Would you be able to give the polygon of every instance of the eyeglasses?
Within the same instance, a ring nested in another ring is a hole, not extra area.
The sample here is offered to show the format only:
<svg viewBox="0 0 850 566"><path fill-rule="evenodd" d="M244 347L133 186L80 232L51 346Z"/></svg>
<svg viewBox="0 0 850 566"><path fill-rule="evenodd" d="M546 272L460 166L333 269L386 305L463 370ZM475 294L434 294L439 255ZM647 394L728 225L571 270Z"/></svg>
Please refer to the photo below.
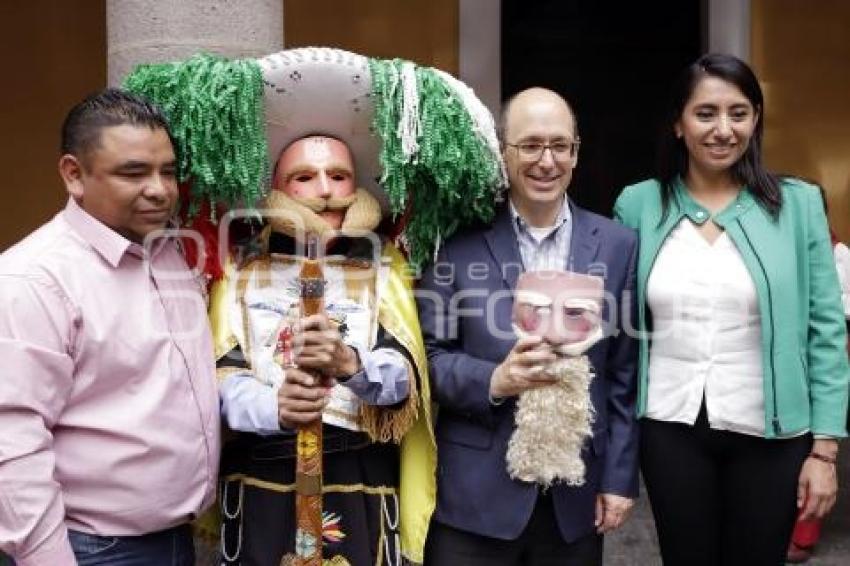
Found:
<svg viewBox="0 0 850 566"><path fill-rule="evenodd" d="M580 145L580 139L572 141L558 141L550 143L545 143L533 141L520 142L516 144L506 143L506 145L517 149L520 157L523 161L536 162L541 159L545 150L550 149L554 160L566 160L575 157Z"/></svg>

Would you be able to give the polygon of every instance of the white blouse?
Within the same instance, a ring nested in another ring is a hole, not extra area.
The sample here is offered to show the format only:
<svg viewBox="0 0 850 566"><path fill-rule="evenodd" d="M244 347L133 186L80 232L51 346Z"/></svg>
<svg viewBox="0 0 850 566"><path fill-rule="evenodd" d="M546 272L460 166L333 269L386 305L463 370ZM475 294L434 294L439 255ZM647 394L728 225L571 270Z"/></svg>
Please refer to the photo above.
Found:
<svg viewBox="0 0 850 566"><path fill-rule="evenodd" d="M850 320L850 248L843 243L839 242L834 247L834 253L842 294L842 301L844 309L845 318Z"/></svg>
<svg viewBox="0 0 850 566"><path fill-rule="evenodd" d="M764 436L764 403L760 316L755 286L738 251L725 232L711 245L688 218L684 218L670 234L660 249L648 280L647 298L652 317L652 334L650 351L647 416L657 420L694 424L704 396L710 428L758 436Z"/></svg>

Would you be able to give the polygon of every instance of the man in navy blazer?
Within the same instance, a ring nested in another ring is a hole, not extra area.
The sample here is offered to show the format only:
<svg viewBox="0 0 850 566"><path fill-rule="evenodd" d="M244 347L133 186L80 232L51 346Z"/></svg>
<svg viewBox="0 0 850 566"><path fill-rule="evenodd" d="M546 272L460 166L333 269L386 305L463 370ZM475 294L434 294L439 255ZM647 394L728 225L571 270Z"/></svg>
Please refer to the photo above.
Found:
<svg viewBox="0 0 850 566"><path fill-rule="evenodd" d="M620 526L637 495L636 344L633 333L635 274L637 246L633 231L576 206L565 196L577 159L579 141L574 115L565 100L552 91L534 87L518 94L506 105L502 120L503 150L510 183L507 200L491 226L469 229L446 242L424 275L418 293L420 320L429 357L432 387L439 409L436 428L438 447L437 509L430 527L425 564L444 566L578 564L602 564L602 534ZM563 269L605 277L606 302L602 312L607 336L587 352L595 374L590 393L595 412L592 437L581 452L586 465L586 481L581 488L558 484L544 491L535 484L511 479L506 468L506 451L513 429L516 398L523 391L552 384L553 378L541 368L554 358L551 349L537 338L516 339L511 330L512 293L521 272L534 269Z"/></svg>

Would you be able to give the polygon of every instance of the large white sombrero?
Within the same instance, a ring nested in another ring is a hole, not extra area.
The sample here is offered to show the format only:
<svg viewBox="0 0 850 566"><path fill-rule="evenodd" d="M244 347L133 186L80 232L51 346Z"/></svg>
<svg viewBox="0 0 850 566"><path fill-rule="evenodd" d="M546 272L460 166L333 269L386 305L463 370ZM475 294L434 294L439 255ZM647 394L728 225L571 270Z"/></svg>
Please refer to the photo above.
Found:
<svg viewBox="0 0 850 566"><path fill-rule="evenodd" d="M506 183L492 116L468 86L440 70L414 65L411 61L375 59L333 48L300 48L275 53L259 59L230 60L202 54L181 62L138 66L126 80L125 87L161 105L171 124L179 155L181 177L192 182L191 196L196 202L233 206L253 206L268 191L271 171L282 150L301 137L319 134L341 139L348 145L354 156L358 185L370 191L378 200L385 215L407 213L404 236L415 264L425 261L442 240L463 224L491 217L497 191Z"/></svg>
<svg viewBox="0 0 850 566"><path fill-rule="evenodd" d="M264 85L263 91L269 164L274 164L283 150L293 142L308 135L320 134L344 140L353 154L358 185L369 190L379 201L385 214L389 211L389 202L386 194L377 183L382 173L378 157L381 147L380 139L373 132L374 107L371 98L371 76L367 58L350 52L327 48L304 48L279 52L259 59Z"/></svg>

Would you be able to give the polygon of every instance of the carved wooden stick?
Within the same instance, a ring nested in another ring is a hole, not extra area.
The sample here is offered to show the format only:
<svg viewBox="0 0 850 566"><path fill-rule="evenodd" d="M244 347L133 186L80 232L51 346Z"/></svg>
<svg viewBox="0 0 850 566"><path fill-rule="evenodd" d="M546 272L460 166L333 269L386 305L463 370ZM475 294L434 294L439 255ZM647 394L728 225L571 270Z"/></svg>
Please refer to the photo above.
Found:
<svg viewBox="0 0 850 566"><path fill-rule="evenodd" d="M322 566L322 418L298 428L297 441L295 481L296 487L295 501L296 523L296 563L300 566ZM322 267L318 257L318 237L314 234L309 234L307 246L307 257L302 265L300 273L301 307L301 316L304 317L324 312L324 280Z"/></svg>

